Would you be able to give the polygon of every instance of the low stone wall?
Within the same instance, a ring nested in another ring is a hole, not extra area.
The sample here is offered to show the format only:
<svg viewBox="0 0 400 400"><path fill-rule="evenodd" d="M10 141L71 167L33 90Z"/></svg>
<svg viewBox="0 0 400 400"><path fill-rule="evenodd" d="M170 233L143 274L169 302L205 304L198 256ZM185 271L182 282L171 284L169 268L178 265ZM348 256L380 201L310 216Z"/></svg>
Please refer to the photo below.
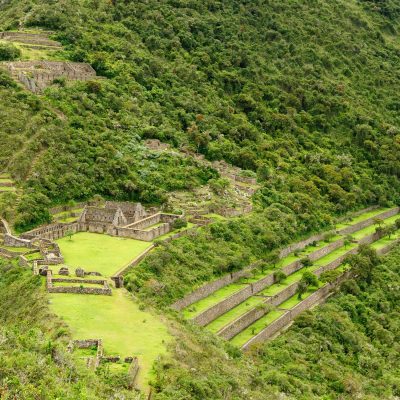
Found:
<svg viewBox="0 0 400 400"><path fill-rule="evenodd" d="M23 255L19 255L18 260L20 266L26 267L30 267L28 259Z"/></svg>
<svg viewBox="0 0 400 400"><path fill-rule="evenodd" d="M124 227L125 228L129 228L141 230L150 226L158 223L162 221L162 216L161 212L156 214L152 215L130 224Z"/></svg>
<svg viewBox="0 0 400 400"><path fill-rule="evenodd" d="M136 378L139 371L139 362L137 357L134 357L130 366L128 370L128 387L129 389L133 389L135 386Z"/></svg>
<svg viewBox="0 0 400 400"><path fill-rule="evenodd" d="M33 245L30 240L21 238L19 238L8 233L7 232L4 236L4 243L6 246L15 247L25 247L28 249L33 247Z"/></svg>
<svg viewBox="0 0 400 400"><path fill-rule="evenodd" d="M79 202L81 203L76 203L72 206L65 205L57 206L50 208L50 210L49 210L52 215L61 213L62 212L72 211L76 209L83 208L88 204L85 202Z"/></svg>
<svg viewBox="0 0 400 400"><path fill-rule="evenodd" d="M353 233L357 231L365 228L373 224L376 219L385 219L393 216L399 213L400 209L399 207L396 207L396 208L386 211L373 217L367 219L356 224L346 227L337 231L341 234L343 235Z"/></svg>
<svg viewBox="0 0 400 400"><path fill-rule="evenodd" d="M236 272L234 278L230 274L226 275L221 278L209 283L205 284L175 303L170 307L178 311L208 296L217 290L245 276L251 271L247 267L245 270ZM300 242L292 244L284 249L280 252L280 259L285 257L295 250L299 250L316 241L321 241L326 233L322 233L311 237ZM339 240L328 245L323 248L318 250L310 255L310 259L315 260L329 253L330 249L335 249L344 244ZM252 284L255 292L256 293L273 284L273 273ZM296 261L280 269L288 276L302 268L300 261ZM250 266L253 268L262 261L260 261Z"/></svg>
<svg viewBox="0 0 400 400"><path fill-rule="evenodd" d="M7 222L2 218L0 218L0 232L4 233L11 234L11 231Z"/></svg>
<svg viewBox="0 0 400 400"><path fill-rule="evenodd" d="M0 256L4 257L9 259L18 257L24 253L21 252L14 252L7 249L3 248L0 247Z"/></svg>
<svg viewBox="0 0 400 400"><path fill-rule="evenodd" d="M280 258L284 258L295 251L304 249L305 247L314 242L318 242L322 240L326 234L326 232L322 233L320 233L312 236L299 242L295 243L292 244L288 246L280 251Z"/></svg>
<svg viewBox="0 0 400 400"><path fill-rule="evenodd" d="M285 301L291 297L296 293L298 285L298 281L294 283L275 295L268 298L262 303L261 307L256 307L252 309L221 329L218 333L218 335L228 340L232 338L266 314L268 310L268 306L277 306Z"/></svg>
<svg viewBox="0 0 400 400"><path fill-rule="evenodd" d="M340 239L338 240L333 242L323 247L322 248L311 253L308 257L311 261L315 261L325 256L344 245L344 239Z"/></svg>
<svg viewBox="0 0 400 400"><path fill-rule="evenodd" d="M378 240L384 236L384 232L374 232L373 234L363 237L362 239L358 241L358 244L370 244Z"/></svg>
<svg viewBox="0 0 400 400"><path fill-rule="evenodd" d="M341 256L329 263L323 266L322 266L313 272L317 277L319 277L325 272L335 269L343 263L344 261L349 255L358 253L359 249L357 247L352 249L351 249Z"/></svg>
<svg viewBox="0 0 400 400"><path fill-rule="evenodd" d="M237 292L225 299L211 307L207 309L192 319L196 323L201 326L205 326L218 317L231 309L247 299L253 295L252 285L248 285L243 289Z"/></svg>
<svg viewBox="0 0 400 400"><path fill-rule="evenodd" d="M338 222L342 222L349 218L353 218L365 213L372 211L380 207L379 205L375 205L353 212L352 212L348 215L343 216L337 219Z"/></svg>
<svg viewBox="0 0 400 400"><path fill-rule="evenodd" d="M102 295L106 295L111 296L112 292L110 288L99 288L81 287L83 288L77 287L50 287L47 289L49 293L68 293L81 294Z"/></svg>
<svg viewBox="0 0 400 400"><path fill-rule="evenodd" d="M114 275L113 277L117 277L125 275L129 270L137 265L146 257L148 253L154 249L155 247L156 246L152 245L150 247L146 249L146 250L136 257Z"/></svg>
<svg viewBox="0 0 400 400"><path fill-rule="evenodd" d="M49 293L67 293L82 294L103 295L107 295L111 296L112 292L107 282L102 280L103 288L79 287L54 287L52 282L66 282L79 281L75 283L83 283L90 284L91 280L87 280L83 281L78 279L56 278L52 278L52 271L48 269L46 279L46 288ZM97 280L92 280L96 283L100 282Z"/></svg>
<svg viewBox="0 0 400 400"><path fill-rule="evenodd" d="M390 243L386 246L377 250L378 255L384 255L388 253L389 252L400 243L400 238L396 238L392 243Z"/></svg>
<svg viewBox="0 0 400 400"><path fill-rule="evenodd" d="M104 285L106 282L106 280L102 279L103 280L93 279L89 279L69 278L52 278L52 282L64 283L72 283L91 284L95 284Z"/></svg>

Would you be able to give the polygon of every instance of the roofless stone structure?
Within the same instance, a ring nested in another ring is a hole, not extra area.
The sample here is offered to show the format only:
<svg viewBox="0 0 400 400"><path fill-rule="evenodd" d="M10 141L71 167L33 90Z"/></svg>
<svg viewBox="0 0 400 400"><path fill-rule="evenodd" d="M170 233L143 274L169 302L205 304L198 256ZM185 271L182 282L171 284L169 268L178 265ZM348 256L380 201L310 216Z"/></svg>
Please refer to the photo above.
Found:
<svg viewBox="0 0 400 400"><path fill-rule="evenodd" d="M14 79L19 81L29 90L35 93L39 93L54 82L55 79L64 78L71 80L88 80L93 78L97 75L95 71L88 63L80 63L56 61L17 61L13 62L4 62L2 64L11 74Z"/></svg>

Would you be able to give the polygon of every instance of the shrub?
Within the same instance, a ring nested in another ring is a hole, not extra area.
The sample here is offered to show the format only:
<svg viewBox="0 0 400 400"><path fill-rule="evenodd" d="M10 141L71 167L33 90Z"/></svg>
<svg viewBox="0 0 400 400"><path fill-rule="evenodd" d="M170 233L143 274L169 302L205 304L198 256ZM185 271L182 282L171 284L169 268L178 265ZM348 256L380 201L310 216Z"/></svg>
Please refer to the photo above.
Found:
<svg viewBox="0 0 400 400"><path fill-rule="evenodd" d="M4 43L0 43L0 61L12 61L17 59L21 56L21 52L19 48L18 48L12 44Z"/></svg>

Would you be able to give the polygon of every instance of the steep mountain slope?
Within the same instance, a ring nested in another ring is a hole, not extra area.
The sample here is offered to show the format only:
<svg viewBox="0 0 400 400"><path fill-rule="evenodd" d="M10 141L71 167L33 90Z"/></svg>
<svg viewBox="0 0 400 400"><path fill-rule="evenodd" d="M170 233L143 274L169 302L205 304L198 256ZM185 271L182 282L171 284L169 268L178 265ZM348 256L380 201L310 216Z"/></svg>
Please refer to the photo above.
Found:
<svg viewBox="0 0 400 400"><path fill-rule="evenodd" d="M256 170L265 186L259 197L263 205L278 201L292 208L301 202L300 213L323 205L331 213L379 200L383 202L394 195L399 172L397 92L395 83L398 78L398 50L396 7L388 7L389 18L370 3L316 1L311 3L262 1L256 3L238 2L146 2L70 1L10 2L2 5L0 24L4 29L35 26L53 30L66 47L66 55L73 61L89 61L99 74L109 79L93 84L76 84L66 88L55 86L41 98L28 96L37 126L31 126L29 114L18 116L21 126L13 148L24 148L11 159L9 169L28 186L56 201L87 197L97 192L122 198L137 198L151 202L164 202L163 191L186 186L170 178L172 161L154 160L156 174L141 161L140 138L155 137L176 145L189 144L213 160L223 158L244 168ZM15 91L4 77L4 96L12 96ZM25 95L20 94L15 110L26 108ZM15 114L11 112L6 115L6 126L12 125ZM23 144L28 136L32 138L26 151Z"/></svg>
<svg viewBox="0 0 400 400"><path fill-rule="evenodd" d="M100 77L79 83L58 79L41 94L32 94L14 81L7 72L0 69L0 172L9 174L18 187L18 193L0 197L0 214L11 218L19 231L50 220L50 205L92 198L96 193L111 199L141 201L149 205L165 205L170 191L186 191L209 183L219 189L224 183L215 170L198 161L190 152L202 153L209 160L223 160L256 174L261 189L253 196L254 212L246 217L215 223L175 242L164 244L125 279L128 288L147 304L163 309L202 283L244 267L255 260L270 257L274 250L314 232L332 227L335 217L369 205L393 206L400 203L400 125L398 91L400 60L400 4L398 0L255 0L184 0L0 0L0 30L40 29L53 31L52 37L64 45L58 59L90 63ZM207 332L170 315L175 323L177 340L168 356L159 360L152 385L155 399L193 399L344 398L375 398L399 396L398 347L398 299L392 290L397 283L396 266L400 257L398 251L375 270L373 285L350 282L341 294L322 307L304 315L289 332L270 344L258 347L250 357ZM0 316L8 332L15 331L24 338L24 328L39 330L40 347L31 342L27 362L19 363L25 351L14 336L5 349L6 363L0 366L0 394L10 398L28 382L23 398L73 397L87 381L87 398L117 397L106 380L81 372L71 382L68 367L55 365L43 340L58 340L56 332L47 332L41 321L10 323L11 318L23 321L22 313L0 305ZM0 274L0 284L7 288L3 297L11 304L21 289L12 282L23 277L23 270L13 277L5 266ZM39 291L38 282L26 280L34 295L20 298L22 311L37 303L46 311L43 300L33 298ZM175 151L159 153L149 151L143 141L154 138L170 144ZM14 365L34 365L32 375L7 383ZM36 381L36 361L44 364L50 381L63 389L53 393L44 380ZM38 383L42 392L38 394L33 382Z"/></svg>

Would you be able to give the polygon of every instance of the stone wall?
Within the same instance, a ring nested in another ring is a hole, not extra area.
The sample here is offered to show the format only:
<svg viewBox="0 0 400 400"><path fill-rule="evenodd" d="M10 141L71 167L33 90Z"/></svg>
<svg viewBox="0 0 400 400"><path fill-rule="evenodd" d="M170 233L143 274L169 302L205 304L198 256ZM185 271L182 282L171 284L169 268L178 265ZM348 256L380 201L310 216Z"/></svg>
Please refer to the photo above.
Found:
<svg viewBox="0 0 400 400"><path fill-rule="evenodd" d="M380 205L375 205L353 212L351 212L350 215L346 215L341 217L337 219L338 222L342 222L347 220L349 218L353 218L366 213L374 210L380 207L378 206Z"/></svg>
<svg viewBox="0 0 400 400"><path fill-rule="evenodd" d="M31 240L19 238L8 233L4 235L4 243L6 246L13 247L21 247L32 248L33 246Z"/></svg>
<svg viewBox="0 0 400 400"><path fill-rule="evenodd" d="M61 278L52 278L52 271L48 269L46 277L46 288L49 293L67 293L82 294L103 295L107 295L111 296L112 292L107 282L102 280L103 288L79 287L68 287L66 286L54 287L53 282L70 282L83 283L90 284L90 280L85 280ZM95 280L95 283L98 283L98 280Z"/></svg>
<svg viewBox="0 0 400 400"><path fill-rule="evenodd" d="M87 80L95 77L96 73L90 65L85 63L78 63L55 61L14 61L12 62L3 62L2 65L6 67L13 77L25 85L28 90L36 93L41 91L48 86L53 83L54 80L63 77L69 80Z"/></svg>
<svg viewBox="0 0 400 400"><path fill-rule="evenodd" d="M317 234L310 237L299 242L291 244L286 247L280 251L280 258L284 258L295 251L304 249L305 247L314 242L318 242L322 240L326 234L326 232L318 234Z"/></svg>
<svg viewBox="0 0 400 400"><path fill-rule="evenodd" d="M133 389L135 386L136 378L139 371L139 364L137 356L136 358L135 356L128 370L128 388Z"/></svg>
<svg viewBox="0 0 400 400"><path fill-rule="evenodd" d="M290 310L286 312L280 317L274 321L246 343L242 347L243 351L249 349L253 345L268 340L281 330L290 324L296 316L297 316L302 312L308 309L312 306L324 300L330 293L334 289L350 276L350 272L346 272L339 277L336 281L326 285L319 289L311 295Z"/></svg>
<svg viewBox="0 0 400 400"><path fill-rule="evenodd" d="M126 274L129 270L137 265L146 257L148 253L154 249L155 247L156 246L152 245L131 261L125 266L116 273L114 275L112 278L122 276Z"/></svg>
<svg viewBox="0 0 400 400"><path fill-rule="evenodd" d="M235 279L229 274L210 283L205 284L175 303L170 307L178 311L208 296L217 290L245 276L249 273L249 269L247 267L245 270L236 272ZM300 242L295 243L280 251L280 259L285 257L295 250L303 249L308 245L316 241L321 241L326 233L322 233L311 237ZM273 284L274 282L273 273L252 284L255 292L256 293ZM321 249L316 251L316 255L311 254L309 258L315 260L329 253L329 249L340 247L339 240L328 245ZM300 261L296 261L280 269L287 275L289 275L302 268ZM253 269L259 262L259 261L252 266Z"/></svg>
<svg viewBox="0 0 400 400"><path fill-rule="evenodd" d="M201 326L205 326L218 317L231 309L247 299L253 295L252 285L247 285L242 289L238 291L232 295L207 309L192 319L196 323Z"/></svg>
<svg viewBox="0 0 400 400"><path fill-rule="evenodd" d="M344 261L349 255L357 253L359 249L357 247L348 251L344 254L331 262L323 266L322 266L313 272L317 277L320 277L324 272L329 271L335 269L344 262Z"/></svg>
<svg viewBox="0 0 400 400"><path fill-rule="evenodd" d="M391 209L389 210L370 218L353 225L351 225L342 229L338 230L338 233L343 234L341 235L350 234L367 227L373 224L376 219L385 219L393 216L399 213L400 209L399 207L395 207L397 208Z"/></svg>
<svg viewBox="0 0 400 400"><path fill-rule="evenodd" d="M41 46L45 48L51 47L57 49L62 47L60 43L56 41L49 39L47 35L40 33L41 34L24 32L8 31L0 32L0 39L13 42L16 42L24 44L35 45L34 48L37 48L37 46Z"/></svg>
<svg viewBox="0 0 400 400"><path fill-rule="evenodd" d="M246 277L251 271L254 268L260 263L258 262L249 266L242 270L230 273L220 278L209 283L203 285L176 302L171 306L173 309L179 311L188 306L208 296L219 289L237 281L241 278Z"/></svg>
<svg viewBox="0 0 400 400"><path fill-rule="evenodd" d="M85 202L81 202L79 203L74 203L74 205L72 206L65 205L57 206L50 208L50 210L49 210L52 215L62 213L60 212L72 211L76 209L83 208L88 204Z"/></svg>
<svg viewBox="0 0 400 400"><path fill-rule="evenodd" d="M49 293L68 293L81 294L102 295L106 295L111 296L112 292L110 288L99 288L81 287L83 288L77 287L51 287L47 289Z"/></svg>
<svg viewBox="0 0 400 400"><path fill-rule="evenodd" d="M248 298L266 288L274 283L274 277L272 273L254 283L252 283L223 300L207 309L192 319L192 320L202 326L206 325L216 318L223 314L242 302L248 299ZM343 244L343 240L339 240L329 244L315 251L309 255L309 258L314 261L324 256L333 250L342 246ZM288 275L302 268L300 261L296 261L282 269L283 272Z"/></svg>
<svg viewBox="0 0 400 400"><path fill-rule="evenodd" d="M384 255L388 253L389 252L400 243L400 238L396 238L392 243L390 243L386 246L377 250L378 255Z"/></svg>
<svg viewBox="0 0 400 400"><path fill-rule="evenodd" d="M39 237L51 240L55 240L63 237L69 232L75 233L79 231L78 225L75 221L74 223L56 223L37 228L28 232L21 234L21 238L27 239L31 239L35 237Z"/></svg>
<svg viewBox="0 0 400 400"><path fill-rule="evenodd" d="M256 307L247 312L236 319L229 324L223 327L218 333L218 335L228 340L232 338L259 319L265 315L269 311L268 306L277 306L285 301L291 297L296 293L298 285L298 281L294 283L275 295L268 298L263 302L261 307Z"/></svg>

